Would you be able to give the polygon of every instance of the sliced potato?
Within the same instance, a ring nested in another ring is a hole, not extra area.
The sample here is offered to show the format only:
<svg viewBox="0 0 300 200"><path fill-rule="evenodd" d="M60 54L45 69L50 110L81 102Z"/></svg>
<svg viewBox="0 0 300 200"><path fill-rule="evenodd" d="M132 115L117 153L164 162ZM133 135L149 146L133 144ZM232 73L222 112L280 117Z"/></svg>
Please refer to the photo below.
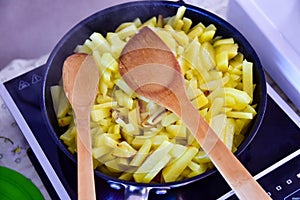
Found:
<svg viewBox="0 0 300 200"><path fill-rule="evenodd" d="M162 171L162 175L165 181L167 182L171 182L176 180L180 175L183 171L189 164L198 151L198 149L194 147L188 147L184 154L174 162L171 164L165 167Z"/></svg>
<svg viewBox="0 0 300 200"><path fill-rule="evenodd" d="M151 144L151 140L146 140L139 150L133 158L130 163L131 166L140 166L144 160L145 160L149 153L151 148L152 142Z"/></svg>
<svg viewBox="0 0 300 200"><path fill-rule="evenodd" d="M172 148L173 147L173 143L166 141L164 141L153 153L149 155L149 156L137 170L134 174L133 176L135 181L138 182L142 182L145 176L154 169L155 165L162 159L160 158L165 158L165 156L167 156L169 152Z"/></svg>
<svg viewBox="0 0 300 200"><path fill-rule="evenodd" d="M183 17L186 9L183 5L177 11L176 15L165 18L161 15L153 17L144 22L138 18L130 22L124 22L113 32L108 32L106 37L95 31L84 43L77 46L75 51L91 54L97 64L100 76L99 90L91 112L91 120L90 124L94 162L94 167L106 174L120 179L146 183L153 182L167 182L185 179L198 175L213 167L209 158L182 121L176 115L146 98L135 93L123 80L118 70L118 61L122 50L131 37L144 26L150 27L170 48L178 60L183 74L188 97L201 116L206 120L232 152L236 151L244 138L244 134L251 120L256 114L256 106L252 105L255 86L253 82L253 67L238 50L238 46L232 38L215 37L216 31L215 25L211 24L207 26L200 22L192 27L192 19ZM68 130L60 137L72 153L76 152L76 130L73 118L73 113L61 86L54 86L51 90L55 112L60 126L68 126Z"/></svg>

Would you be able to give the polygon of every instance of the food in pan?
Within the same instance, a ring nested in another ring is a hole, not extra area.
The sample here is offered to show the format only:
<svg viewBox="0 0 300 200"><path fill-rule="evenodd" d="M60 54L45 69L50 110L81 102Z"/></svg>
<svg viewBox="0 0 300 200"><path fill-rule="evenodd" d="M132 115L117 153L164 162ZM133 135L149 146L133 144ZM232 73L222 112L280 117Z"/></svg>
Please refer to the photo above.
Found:
<svg viewBox="0 0 300 200"><path fill-rule="evenodd" d="M256 113L255 109L256 105L252 105L254 86L253 82L252 63L244 59L243 55L238 51L238 47L233 38L225 38L220 35L216 36L216 27L212 23L207 26L201 23L193 25L191 20L183 16L186 8L182 6L174 16L165 18L161 16L153 17L143 23L138 18L131 22L122 23L114 32L108 32L105 37L99 33L95 32L82 44L76 47L75 52L91 54L96 62L100 72L99 91L91 112L91 122L92 152L95 168L108 175L125 180L147 183L152 182L162 183L176 181L192 177L203 173L213 167L209 158L180 119L173 113L151 101L135 93L122 79L118 71L118 59L123 48L129 39L143 27L148 26L162 39L173 52L181 66L188 95L192 103L231 151L235 152L243 140L247 126ZM67 128L66 132L59 137L72 153L76 153L76 129L73 120L73 113L64 93L62 85L51 86L52 99L59 125Z"/></svg>

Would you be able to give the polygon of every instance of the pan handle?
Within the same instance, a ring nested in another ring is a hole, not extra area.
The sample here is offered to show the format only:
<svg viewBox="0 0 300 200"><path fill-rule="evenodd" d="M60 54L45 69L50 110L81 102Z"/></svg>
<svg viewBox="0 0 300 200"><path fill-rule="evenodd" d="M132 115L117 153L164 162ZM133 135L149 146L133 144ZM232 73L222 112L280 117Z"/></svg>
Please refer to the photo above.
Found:
<svg viewBox="0 0 300 200"><path fill-rule="evenodd" d="M170 187L155 187L139 186L122 183L113 181L109 180L111 181L106 181L109 183L110 187L119 190L125 187L124 192L124 199L127 200L147 200L150 192L152 190L154 190L155 193L159 195L166 194L169 189L170 191Z"/></svg>
<svg viewBox="0 0 300 200"><path fill-rule="evenodd" d="M149 193L152 188L150 187L141 187L137 186L127 185L126 187L125 185L124 198L126 200L138 200L136 199L143 200L147 200L149 195Z"/></svg>

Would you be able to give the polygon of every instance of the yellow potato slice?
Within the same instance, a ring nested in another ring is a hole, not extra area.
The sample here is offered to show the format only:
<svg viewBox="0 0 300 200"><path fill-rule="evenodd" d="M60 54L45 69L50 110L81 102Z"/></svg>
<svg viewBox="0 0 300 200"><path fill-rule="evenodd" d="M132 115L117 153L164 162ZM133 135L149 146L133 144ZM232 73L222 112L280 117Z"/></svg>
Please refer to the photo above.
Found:
<svg viewBox="0 0 300 200"><path fill-rule="evenodd" d="M165 181L167 182L171 182L176 180L183 171L189 164L198 151L198 149L194 147L188 147L186 151L185 151L183 155L170 165L166 166L162 171L162 175Z"/></svg>
<svg viewBox="0 0 300 200"><path fill-rule="evenodd" d="M149 156L137 170L134 174L133 176L135 181L138 182L142 182L145 176L154 169L154 166L161 160L163 160L160 158L165 158L165 156L167 156L169 151L171 150L174 144L170 142L166 141L164 141L153 153L149 155Z"/></svg>

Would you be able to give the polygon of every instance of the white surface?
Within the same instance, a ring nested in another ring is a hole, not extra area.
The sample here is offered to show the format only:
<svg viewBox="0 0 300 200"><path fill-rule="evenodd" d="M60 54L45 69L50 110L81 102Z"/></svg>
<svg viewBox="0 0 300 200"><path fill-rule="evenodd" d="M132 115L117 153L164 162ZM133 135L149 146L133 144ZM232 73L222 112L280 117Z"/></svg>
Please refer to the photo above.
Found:
<svg viewBox="0 0 300 200"><path fill-rule="evenodd" d="M300 41L299 37L300 29L300 22L299 24L300 16L300 1L298 0L279 1L269 0L265 0L261 1L256 0L255 2L261 9L270 20L275 29L279 31L283 38L294 50L300 56ZM300 64L298 67L300 68Z"/></svg>
<svg viewBox="0 0 300 200"><path fill-rule="evenodd" d="M299 33L300 25L299 21L300 17L300 1L297 0L281 1L263 0L265 1L253 0L244 1L242 0L230 0L229 2L227 16L228 21L234 25L250 42L258 54L265 69L297 107L300 110L300 57L299 48L300 42Z"/></svg>

